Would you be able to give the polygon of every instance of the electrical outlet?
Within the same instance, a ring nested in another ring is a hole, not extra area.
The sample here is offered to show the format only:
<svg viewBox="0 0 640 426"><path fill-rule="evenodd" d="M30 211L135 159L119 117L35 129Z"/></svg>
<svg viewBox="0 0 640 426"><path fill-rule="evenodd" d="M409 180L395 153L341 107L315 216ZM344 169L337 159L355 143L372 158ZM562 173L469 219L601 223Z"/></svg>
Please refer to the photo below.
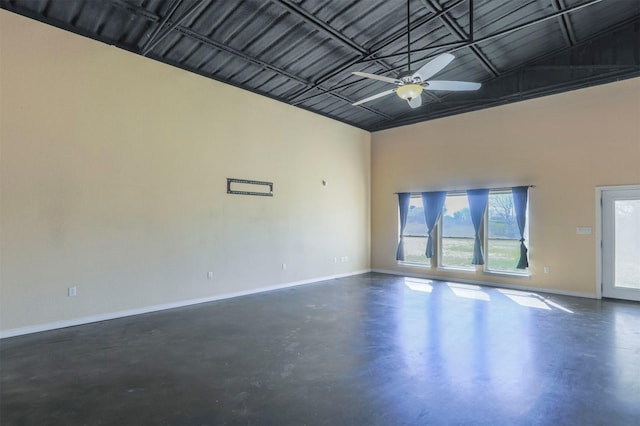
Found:
<svg viewBox="0 0 640 426"><path fill-rule="evenodd" d="M75 297L77 294L77 287L73 286L75 287L69 287L68 290L68 296L71 297Z"/></svg>
<svg viewBox="0 0 640 426"><path fill-rule="evenodd" d="M336 257L333 258L333 263L338 263L338 258Z"/></svg>
<svg viewBox="0 0 640 426"><path fill-rule="evenodd" d="M210 271L207 274L207 278L208 280L212 280L213 278L213 273L214 272Z"/></svg>
<svg viewBox="0 0 640 426"><path fill-rule="evenodd" d="M548 266L544 266L544 273L546 274L550 273L550 267Z"/></svg>
<svg viewBox="0 0 640 426"><path fill-rule="evenodd" d="M282 263L282 268L283 272L285 270L287 270L287 265L286 263Z"/></svg>

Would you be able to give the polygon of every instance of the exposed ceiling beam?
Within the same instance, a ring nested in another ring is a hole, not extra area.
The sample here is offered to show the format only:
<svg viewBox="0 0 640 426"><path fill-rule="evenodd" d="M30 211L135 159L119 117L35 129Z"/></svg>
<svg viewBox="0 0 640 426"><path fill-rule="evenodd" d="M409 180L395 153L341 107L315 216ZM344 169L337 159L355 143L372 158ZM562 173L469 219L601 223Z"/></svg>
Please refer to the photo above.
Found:
<svg viewBox="0 0 640 426"><path fill-rule="evenodd" d="M151 43L153 43L161 30L163 29L169 19L182 2L184 0L173 0L173 2L170 6L167 12L160 23L156 27L152 33L148 38L140 51L145 52ZM148 35L146 33L142 35L142 39Z"/></svg>
<svg viewBox="0 0 640 426"><path fill-rule="evenodd" d="M453 34L464 41L473 41L473 35L472 30L473 26L472 22L473 16L473 3L471 0L469 4L470 28L469 34L467 34L461 26L452 18L446 13L441 15L440 20L449 30ZM500 73L485 55L480 51L478 47L474 45L470 45L469 48L472 53L483 66L493 77L497 77ZM441 11L441 7L432 0L420 0L424 7L436 13Z"/></svg>
<svg viewBox="0 0 640 426"><path fill-rule="evenodd" d="M149 41L146 46L142 49L141 53L144 57L151 51L175 29L180 25L192 14L199 8L204 4L207 3L207 0L200 0L192 4L190 8L183 12L183 14L176 20L171 23L163 32L158 34L154 39ZM169 17L171 15L168 15L167 20L163 20L160 25L161 28L165 23L168 23Z"/></svg>
<svg viewBox="0 0 640 426"><path fill-rule="evenodd" d="M570 47L576 44L576 39L574 31L571 23L567 15L563 15L557 18L564 38L567 45ZM552 0L551 3L555 10L560 11L565 8L564 0Z"/></svg>
<svg viewBox="0 0 640 426"><path fill-rule="evenodd" d="M348 37L336 30L328 24L317 18L312 14L297 5L293 4L290 0L270 0L274 3L285 9L289 13L301 19L308 24L327 35L344 46L352 50L358 57L362 57L370 53L367 49L359 45ZM373 60L386 70L392 70L394 67L383 60L373 58ZM306 93L306 89L298 93L292 95L292 100L304 93ZM320 84L317 80L316 85ZM350 64L353 60L348 61Z"/></svg>
<svg viewBox="0 0 640 426"><path fill-rule="evenodd" d="M175 31L216 49L233 55L248 62L273 72L303 85L308 88L314 88L321 91L326 94L349 103L354 103L355 101L343 95L334 93L328 89L315 84L278 67L269 64L259 59L225 45L182 25L175 25L170 19L166 22L170 23L171 31ZM126 8L129 12L133 13L142 18L156 22L161 20L157 15L150 16L149 12L141 8L128 4L127 3ZM357 105L362 108L372 113L384 118L390 119L392 116L365 105ZM121 0L111 0L113 5L118 6L122 6ZM139 9L144 10L144 13L137 14Z"/></svg>
<svg viewBox="0 0 640 426"><path fill-rule="evenodd" d="M520 24L484 37L471 41L465 42L451 50L451 52L455 51L489 41L523 29L560 16L577 11L586 7L591 6L604 0L591 0L589 2L576 6L535 19L522 24ZM432 50L431 46L425 48L413 50L414 53L426 52ZM428 54L420 60L425 60L435 56L435 54ZM402 53L387 55L386 57L398 56Z"/></svg>
<svg viewBox="0 0 640 426"><path fill-rule="evenodd" d="M371 54L369 51L321 20L317 18L302 8L294 4L289 0L270 0L282 7L290 13L302 19L309 24L328 35L333 39L338 41L350 48L361 57ZM395 68L383 60L374 58L373 60L387 70L392 70ZM323 91L327 94L334 94L336 93L328 89ZM432 98L437 100L438 96L434 94L429 94ZM312 88L319 88L319 83L315 83ZM357 107L364 107L368 110L368 106L361 104ZM300 93L306 93L307 89L303 89ZM293 99L294 99L301 94L294 94Z"/></svg>
<svg viewBox="0 0 640 426"><path fill-rule="evenodd" d="M187 36L219 50L224 51L246 61L256 65L297 82L308 88L314 88L321 91L325 94L329 95L350 103L354 103L355 101L344 96L331 92L327 88L317 85L310 81L302 78L278 67L269 64L257 58L250 56L243 52L232 48L214 40L204 36L186 27L178 26L175 30ZM385 118L390 118L390 116L367 106L357 105L375 114Z"/></svg>
<svg viewBox="0 0 640 426"><path fill-rule="evenodd" d="M415 53L422 52L429 52L435 49L452 47L451 52L470 46L474 46L479 43L485 42L537 24L548 20L556 18L592 5L600 2L603 0L592 0L586 3L556 12L547 16L529 21L523 24L517 25L482 38L470 41L460 41L436 46L432 46L412 51ZM340 90L362 81L363 79L333 87L331 90ZM315 95L299 100L292 104L298 105L310 99L320 95ZM436 56L439 52L434 52L423 57L419 60L426 60ZM394 57L402 54L402 53L383 56L382 58ZM362 59L361 62L368 62L368 59Z"/></svg>
<svg viewBox="0 0 640 426"><path fill-rule="evenodd" d="M408 29L404 29L397 32L377 43L371 48L369 54L360 59L359 62L372 61L371 56L374 55L379 58L383 58L377 54L383 49L406 35ZM439 18L468 0L459 0L435 13L430 14L417 19L410 24L409 31L413 31L419 27L427 24Z"/></svg>
<svg viewBox="0 0 640 426"><path fill-rule="evenodd" d="M329 36L334 40L351 49L356 54L360 56L365 55L369 53L364 47L359 45L351 39L316 17L302 8L294 4L289 0L270 0L274 3L282 7L293 15L298 17L305 21L306 23L323 32ZM393 67L380 59L380 61L376 60L381 66L387 69L391 69Z"/></svg>
<svg viewBox="0 0 640 426"><path fill-rule="evenodd" d="M327 34L334 39L339 41L344 45L348 46L353 50L361 54L366 54L367 51L352 40L333 28L329 25L316 17L302 8L294 4L288 0L270 0L274 3L280 6L293 15L303 19L305 22Z"/></svg>
<svg viewBox="0 0 640 426"><path fill-rule="evenodd" d="M391 124L382 123L368 130L376 131L391 127L416 123L455 114L563 92L640 76L640 38L638 34L640 23L639 18L635 18L583 41L571 47L566 47L551 54L545 55L516 69L506 71L500 76L484 82L480 97L474 99L444 98L439 104L427 104L425 110L409 116L395 117ZM606 46L607 52L603 55L603 46Z"/></svg>
<svg viewBox="0 0 640 426"><path fill-rule="evenodd" d="M442 50L460 47L469 43L469 41L465 40L457 40L459 41L448 42L430 46L412 51L412 53L420 52L424 52L429 50L442 49ZM395 53L393 54L384 55L376 57L379 59L386 59L403 55L403 53ZM357 61L361 63L365 63L373 61L373 59L368 59L364 58ZM396 68L404 67L404 65L401 66Z"/></svg>
<svg viewBox="0 0 640 426"><path fill-rule="evenodd" d="M439 17L468 0L459 0L437 13L423 16L410 24L409 29L401 30L387 37L374 45L366 54L362 54L358 57L339 65L335 68L317 79L315 84L321 84L339 74L344 72L351 67L358 63L378 61L387 57L377 55L378 52L406 35L408 31L412 31L420 26L425 25L439 18ZM295 100L309 92L309 90L304 90L291 96L291 104L296 105L321 95L319 94L310 96L301 100ZM389 70L394 70L402 67L395 67ZM335 91L335 88L330 89Z"/></svg>
<svg viewBox="0 0 640 426"><path fill-rule="evenodd" d="M624 71L640 71L640 65L609 64L603 65L534 65L526 68L527 70L540 71L587 71L608 70L613 71L617 70Z"/></svg>

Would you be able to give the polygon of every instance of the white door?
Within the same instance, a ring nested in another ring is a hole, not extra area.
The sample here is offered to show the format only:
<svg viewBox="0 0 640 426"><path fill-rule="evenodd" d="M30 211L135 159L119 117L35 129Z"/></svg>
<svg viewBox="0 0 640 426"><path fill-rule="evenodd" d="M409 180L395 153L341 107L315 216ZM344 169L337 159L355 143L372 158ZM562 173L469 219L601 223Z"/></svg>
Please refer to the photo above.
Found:
<svg viewBox="0 0 640 426"><path fill-rule="evenodd" d="M602 268L603 296L607 297L640 301L640 186L622 189L607 189L602 191Z"/></svg>

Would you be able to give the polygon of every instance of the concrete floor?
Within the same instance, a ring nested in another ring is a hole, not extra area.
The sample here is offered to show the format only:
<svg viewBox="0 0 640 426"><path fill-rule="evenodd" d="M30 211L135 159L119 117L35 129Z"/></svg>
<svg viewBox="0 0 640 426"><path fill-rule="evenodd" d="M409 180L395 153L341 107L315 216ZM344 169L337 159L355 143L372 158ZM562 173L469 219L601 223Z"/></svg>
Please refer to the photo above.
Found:
<svg viewBox="0 0 640 426"><path fill-rule="evenodd" d="M7 339L0 342L1 379L0 420L2 426L25 425L485 425L640 425L640 304L526 293L374 274L367 274L274 292Z"/></svg>

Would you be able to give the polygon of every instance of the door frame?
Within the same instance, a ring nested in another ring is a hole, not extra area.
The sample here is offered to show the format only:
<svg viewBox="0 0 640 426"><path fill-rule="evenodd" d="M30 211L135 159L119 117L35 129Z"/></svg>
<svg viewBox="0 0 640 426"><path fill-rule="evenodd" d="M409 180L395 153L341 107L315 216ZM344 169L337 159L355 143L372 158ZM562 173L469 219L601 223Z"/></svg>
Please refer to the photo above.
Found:
<svg viewBox="0 0 640 426"><path fill-rule="evenodd" d="M596 238L596 269L596 299L602 299L603 285L604 278L603 273L603 221L602 213L603 207L603 196L605 191L612 190L635 190L640 189L640 185L619 185L615 186L599 186L595 188L596 224L595 222Z"/></svg>

